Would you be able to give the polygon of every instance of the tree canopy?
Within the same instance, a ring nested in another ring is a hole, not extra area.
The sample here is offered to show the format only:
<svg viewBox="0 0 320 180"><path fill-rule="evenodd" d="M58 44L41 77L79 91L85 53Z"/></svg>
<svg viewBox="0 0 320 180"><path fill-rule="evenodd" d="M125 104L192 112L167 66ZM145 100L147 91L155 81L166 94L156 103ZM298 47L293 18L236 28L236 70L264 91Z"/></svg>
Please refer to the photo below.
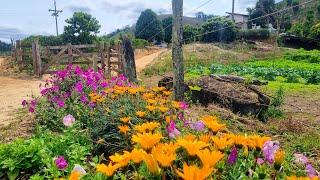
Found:
<svg viewBox="0 0 320 180"><path fill-rule="evenodd" d="M94 42L95 38L101 27L97 19L91 16L90 14L82 12L75 12L72 17L66 20L67 25L64 28L64 32L63 36L65 41L74 44L91 44Z"/></svg>
<svg viewBox="0 0 320 180"><path fill-rule="evenodd" d="M253 8L248 8L247 10L249 14L249 20L256 19L249 24L249 26L252 26L252 24L255 24L264 28L268 27L269 23L273 24L275 23L275 19L273 16L269 16L265 18L257 19L254 18L256 18L264 16L271 13L275 11L275 0L258 0L255 7Z"/></svg>
<svg viewBox="0 0 320 180"><path fill-rule="evenodd" d="M148 9L144 11L143 11L140 16L136 24L135 36L138 38L147 40L151 42L154 41L162 41L164 36L163 29L161 23L158 19L156 13L151 10L152 9Z"/></svg>
<svg viewBox="0 0 320 180"><path fill-rule="evenodd" d="M171 43L172 41L172 33L173 19L172 17L168 17L162 20L162 24L164 31L164 41L167 43Z"/></svg>
<svg viewBox="0 0 320 180"><path fill-rule="evenodd" d="M0 41L0 52L6 52L11 50L11 45L7 43Z"/></svg>

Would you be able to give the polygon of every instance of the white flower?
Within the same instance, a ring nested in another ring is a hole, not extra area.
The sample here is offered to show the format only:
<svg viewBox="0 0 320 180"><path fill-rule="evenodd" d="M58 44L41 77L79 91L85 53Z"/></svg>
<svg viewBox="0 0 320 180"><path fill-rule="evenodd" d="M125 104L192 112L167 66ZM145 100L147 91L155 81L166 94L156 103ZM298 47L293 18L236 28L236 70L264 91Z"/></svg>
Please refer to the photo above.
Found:
<svg viewBox="0 0 320 180"><path fill-rule="evenodd" d="M75 118L71 115L70 114L68 115L63 118L63 124L68 127L72 126L75 122Z"/></svg>
<svg viewBox="0 0 320 180"><path fill-rule="evenodd" d="M76 164L73 169L73 171L77 171L78 172L82 175L85 175L86 173L85 169L81 166L77 164Z"/></svg>

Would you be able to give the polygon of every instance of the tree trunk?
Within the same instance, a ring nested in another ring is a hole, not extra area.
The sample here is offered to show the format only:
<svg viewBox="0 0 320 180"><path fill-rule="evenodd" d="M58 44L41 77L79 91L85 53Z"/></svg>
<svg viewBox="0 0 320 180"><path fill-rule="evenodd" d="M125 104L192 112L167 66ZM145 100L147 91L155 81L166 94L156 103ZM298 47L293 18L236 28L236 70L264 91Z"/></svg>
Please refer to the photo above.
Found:
<svg viewBox="0 0 320 180"><path fill-rule="evenodd" d="M183 41L183 30L182 26L183 6L183 0L172 0L173 18L173 47L172 52L174 80L174 90L175 100L183 101L184 97L184 74L183 53L182 45Z"/></svg>

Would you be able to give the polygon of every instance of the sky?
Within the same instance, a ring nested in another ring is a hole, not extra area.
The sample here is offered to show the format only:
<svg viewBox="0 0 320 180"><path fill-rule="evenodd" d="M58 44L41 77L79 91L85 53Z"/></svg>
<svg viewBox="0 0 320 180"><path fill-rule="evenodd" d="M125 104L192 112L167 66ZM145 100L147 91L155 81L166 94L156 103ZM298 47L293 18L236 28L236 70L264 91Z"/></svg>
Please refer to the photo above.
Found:
<svg viewBox="0 0 320 180"><path fill-rule="evenodd" d="M58 21L59 33L63 32L63 28L65 24L65 19L70 18L74 12L81 11L87 12L91 14L100 22L101 26L100 34L102 35L107 34L117 29L125 26L134 24L143 10L149 8L160 14L166 14L171 13L171 0L57 0L57 9L63 10L59 17ZM3 41L9 42L11 37L16 40L31 35L55 35L55 19L48 10L53 8L53 0L1 0L2 1L0 8L0 40ZM225 15L225 12L230 12L232 8L232 0L214 0L199 9L195 9L209 0L184 0L184 16L192 16L197 12L201 11L207 14L221 15ZM246 13L246 8L254 6L257 0L235 0L235 12L240 13Z"/></svg>

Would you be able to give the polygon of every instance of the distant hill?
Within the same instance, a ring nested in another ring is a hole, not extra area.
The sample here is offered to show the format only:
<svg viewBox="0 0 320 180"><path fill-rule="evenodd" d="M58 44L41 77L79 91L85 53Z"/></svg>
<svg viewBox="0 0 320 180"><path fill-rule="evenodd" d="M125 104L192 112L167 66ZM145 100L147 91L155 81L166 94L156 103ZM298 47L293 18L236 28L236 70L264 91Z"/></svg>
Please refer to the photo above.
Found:
<svg viewBox="0 0 320 180"><path fill-rule="evenodd" d="M185 25L190 24L188 25L197 26L203 24L204 22L203 20L193 17L191 17L183 16L182 24ZM170 14L164 14L162 15L158 15L159 20L161 20L161 21L166 18L171 17L173 16Z"/></svg>

